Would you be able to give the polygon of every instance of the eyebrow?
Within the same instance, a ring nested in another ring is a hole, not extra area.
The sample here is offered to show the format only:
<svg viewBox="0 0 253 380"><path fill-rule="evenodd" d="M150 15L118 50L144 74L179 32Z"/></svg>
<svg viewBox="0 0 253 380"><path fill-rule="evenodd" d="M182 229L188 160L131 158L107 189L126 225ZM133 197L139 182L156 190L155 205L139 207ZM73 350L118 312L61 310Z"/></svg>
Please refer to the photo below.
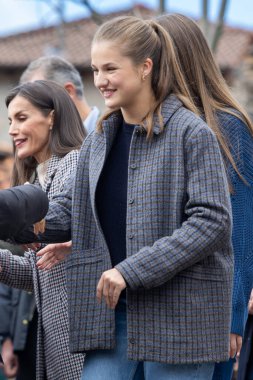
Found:
<svg viewBox="0 0 253 380"><path fill-rule="evenodd" d="M113 62L109 62L104 64L103 63L102 68L105 68L111 65L116 66L114 65L118 65L118 63ZM94 68L98 67L94 64L92 63L91 63L91 67Z"/></svg>

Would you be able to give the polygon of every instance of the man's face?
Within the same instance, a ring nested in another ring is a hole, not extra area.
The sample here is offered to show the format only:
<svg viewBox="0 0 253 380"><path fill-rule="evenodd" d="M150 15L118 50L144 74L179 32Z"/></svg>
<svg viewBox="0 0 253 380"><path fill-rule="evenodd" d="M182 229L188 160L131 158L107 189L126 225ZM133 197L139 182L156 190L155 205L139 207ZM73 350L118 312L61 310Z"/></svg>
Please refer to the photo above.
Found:
<svg viewBox="0 0 253 380"><path fill-rule="evenodd" d="M13 159L11 156L0 161L0 189L5 189L10 187L11 174L13 166Z"/></svg>

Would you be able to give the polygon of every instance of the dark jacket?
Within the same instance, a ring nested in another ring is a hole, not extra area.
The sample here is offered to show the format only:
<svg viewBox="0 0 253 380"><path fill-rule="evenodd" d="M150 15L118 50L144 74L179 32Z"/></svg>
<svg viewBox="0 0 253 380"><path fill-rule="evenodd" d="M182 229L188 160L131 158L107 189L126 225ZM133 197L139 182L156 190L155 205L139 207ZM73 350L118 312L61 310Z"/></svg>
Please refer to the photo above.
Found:
<svg viewBox="0 0 253 380"><path fill-rule="evenodd" d="M239 365L237 377L237 380L246 380L252 370L248 367L252 361L251 353L253 352L252 346L253 344L253 315L249 315L248 318L245 330L242 347L239 360Z"/></svg>
<svg viewBox="0 0 253 380"><path fill-rule="evenodd" d="M29 324L33 316L35 308L35 302L33 294L34 293L22 291L18 289L12 288L4 284L0 284L0 307L1 311L0 316L0 340L3 341L10 336L14 346L14 351L23 351L25 347L27 336Z"/></svg>
<svg viewBox="0 0 253 380"><path fill-rule="evenodd" d="M48 200L47 196L38 186L32 185L23 185L0 191L0 239L6 240L19 234L21 230L44 218L48 209Z"/></svg>

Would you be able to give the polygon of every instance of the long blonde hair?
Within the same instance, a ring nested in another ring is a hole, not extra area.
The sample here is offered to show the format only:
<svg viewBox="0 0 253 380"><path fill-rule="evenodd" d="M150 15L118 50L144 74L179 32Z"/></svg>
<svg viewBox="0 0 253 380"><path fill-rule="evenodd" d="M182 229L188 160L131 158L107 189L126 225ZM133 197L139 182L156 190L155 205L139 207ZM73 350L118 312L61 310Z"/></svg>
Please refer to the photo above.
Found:
<svg viewBox="0 0 253 380"><path fill-rule="evenodd" d="M151 80L151 85L155 99L155 103L145 119L148 138L152 136L152 131L153 127L152 123L154 114L157 113L162 124L162 120L160 112L160 107L162 102L170 93L174 93L188 109L198 114L198 109L195 105L183 76L174 50L172 41L166 30L153 20L145 20L132 16L117 17L102 24L96 33L93 39L92 45L98 42L105 41L113 42L118 48L122 55L132 60L133 64L138 65L144 62L146 58L151 58L153 65ZM102 122L113 112L109 112L102 116L98 125L98 130L102 131Z"/></svg>
<svg viewBox="0 0 253 380"><path fill-rule="evenodd" d="M195 106L204 117L208 125L214 132L219 142L222 151L226 158L231 164L241 179L243 179L236 165L231 153L228 143L223 135L217 116L217 112L222 111L233 115L241 119L247 126L253 136L253 126L246 112L234 98L231 93L217 65L203 33L195 22L186 16L179 14L171 14L157 17L157 21L168 33L172 41L175 53L180 66L180 69L183 74Z"/></svg>

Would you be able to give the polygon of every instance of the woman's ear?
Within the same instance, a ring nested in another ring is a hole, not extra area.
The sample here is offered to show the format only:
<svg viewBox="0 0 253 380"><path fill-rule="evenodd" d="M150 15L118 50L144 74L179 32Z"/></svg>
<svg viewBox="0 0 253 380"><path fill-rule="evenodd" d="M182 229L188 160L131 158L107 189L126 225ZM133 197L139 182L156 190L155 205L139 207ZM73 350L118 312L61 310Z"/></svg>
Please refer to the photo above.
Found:
<svg viewBox="0 0 253 380"><path fill-rule="evenodd" d="M142 66L142 80L144 81L148 75L152 72L153 65L153 61L149 58L147 58L144 62Z"/></svg>

